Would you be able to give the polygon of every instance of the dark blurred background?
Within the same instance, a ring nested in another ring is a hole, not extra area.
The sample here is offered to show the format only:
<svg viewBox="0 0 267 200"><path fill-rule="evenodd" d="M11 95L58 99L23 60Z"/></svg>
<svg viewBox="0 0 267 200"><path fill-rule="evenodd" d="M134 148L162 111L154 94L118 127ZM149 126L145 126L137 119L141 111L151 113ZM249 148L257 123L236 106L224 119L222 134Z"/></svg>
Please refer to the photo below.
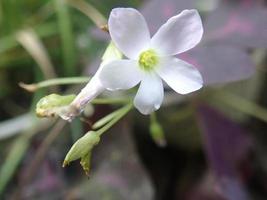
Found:
<svg viewBox="0 0 267 200"><path fill-rule="evenodd" d="M267 61L266 57L267 37L267 6L265 0L41 0L0 0L0 165L0 199L50 199L137 200L141 199L170 200L267 200ZM118 124L102 136L101 141L93 151L91 170L89 180L82 170L78 161L65 168L61 167L65 156L72 144L86 132L91 129L91 124L112 111L114 107L106 105L89 106L85 114L71 123L67 123L59 119L39 120L35 115L34 111L37 100L53 91L62 94L77 93L85 84L43 88L31 93L19 87L18 82L34 83L53 78L75 76L91 76L96 71L110 37L96 26L102 26L113 7L133 7L139 9L144 15L153 34L169 17L179 13L184 9L198 9L202 18L205 32L202 42L195 48L178 56L198 67L204 78L205 87L194 95L182 96L167 90L163 107L157 113L157 120L163 128L165 134L159 138L149 131L149 117L133 111ZM162 142L166 142L167 146L161 146Z"/></svg>

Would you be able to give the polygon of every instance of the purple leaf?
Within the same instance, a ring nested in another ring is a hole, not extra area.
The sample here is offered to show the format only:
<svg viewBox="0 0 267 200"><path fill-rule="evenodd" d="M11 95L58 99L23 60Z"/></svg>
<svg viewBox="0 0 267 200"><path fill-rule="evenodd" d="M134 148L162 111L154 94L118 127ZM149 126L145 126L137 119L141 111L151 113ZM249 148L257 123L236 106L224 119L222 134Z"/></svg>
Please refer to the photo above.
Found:
<svg viewBox="0 0 267 200"><path fill-rule="evenodd" d="M244 51L238 48L232 46L220 45L201 46L197 47L186 53L179 55L180 58L196 66L200 71L202 75L204 80L204 84L207 85L218 83L224 83L249 78L255 71L255 67L251 60L250 56Z"/></svg>
<svg viewBox="0 0 267 200"><path fill-rule="evenodd" d="M229 177L225 176L227 177L222 177L218 182L218 193L222 195L225 199L230 200L247 200L249 199L244 187L241 181L240 181L235 177Z"/></svg>
<svg viewBox="0 0 267 200"><path fill-rule="evenodd" d="M237 6L229 5L230 4L223 5L208 15L205 24L204 29L206 33L205 36L205 42L215 42L221 44L229 44L247 48L267 48L267 26L266 22L267 16L267 8L251 5L245 1L242 2L244 3Z"/></svg>
<svg viewBox="0 0 267 200"><path fill-rule="evenodd" d="M212 169L217 177L218 183L218 192L223 195L226 199L231 200L244 200L249 199L247 195L242 182L240 181L238 168L244 159L248 152L252 144L250 139L244 130L237 124L228 119L213 109L207 106L200 106L198 110L198 115L200 123L203 133L204 144L207 156L208 161Z"/></svg>

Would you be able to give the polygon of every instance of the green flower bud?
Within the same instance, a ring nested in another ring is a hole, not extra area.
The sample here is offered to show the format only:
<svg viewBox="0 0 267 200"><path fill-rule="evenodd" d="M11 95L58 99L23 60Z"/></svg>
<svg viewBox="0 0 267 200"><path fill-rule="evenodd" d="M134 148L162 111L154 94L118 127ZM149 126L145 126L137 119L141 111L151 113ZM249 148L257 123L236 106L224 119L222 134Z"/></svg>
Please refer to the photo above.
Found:
<svg viewBox="0 0 267 200"><path fill-rule="evenodd" d="M63 96L56 94L51 94L49 95L44 97L40 99L36 106L36 115L39 117L52 117L60 115L60 113L64 111L73 100L75 97L75 95L69 95Z"/></svg>
<svg viewBox="0 0 267 200"><path fill-rule="evenodd" d="M87 158L88 155L90 157L93 147L97 145L99 143L100 139L99 135L97 132L93 131L89 131L89 132L75 142L67 154L65 158L63 163L63 167L64 167L74 160L81 159L81 164L85 170L89 172L89 164L86 164L86 162L90 163L89 162Z"/></svg>
<svg viewBox="0 0 267 200"><path fill-rule="evenodd" d="M166 146L165 134L164 133L162 126L157 122L155 118L152 121L151 119L150 128L150 132L151 136L154 141L158 146L162 147Z"/></svg>

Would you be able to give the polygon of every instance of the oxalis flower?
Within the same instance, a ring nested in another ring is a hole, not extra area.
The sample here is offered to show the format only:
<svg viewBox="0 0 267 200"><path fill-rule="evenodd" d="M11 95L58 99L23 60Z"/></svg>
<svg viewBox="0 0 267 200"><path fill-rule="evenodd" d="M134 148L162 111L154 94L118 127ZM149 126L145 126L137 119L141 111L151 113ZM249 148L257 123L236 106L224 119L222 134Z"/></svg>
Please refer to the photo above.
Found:
<svg viewBox="0 0 267 200"><path fill-rule="evenodd" d="M95 75L85 87L81 91L66 110L59 115L64 119L70 121L83 110L85 105L92 100L106 89L111 90L129 89L141 83L134 101L135 106L142 114L148 114L160 108L163 100L164 94L162 79L173 89L178 93L185 94L195 91L201 88L203 84L202 78L198 70L192 65L174 57L174 55L185 52L198 44L202 38L203 32L202 22L198 13L196 10L185 10L178 15L171 18L164 24L151 39L150 34L144 18L138 11L132 8L117 8L112 10L109 18L108 25L111 38L113 43L108 47L103 57L103 61ZM125 55L128 59L122 59L121 52ZM112 45L115 44L116 48Z"/></svg>
<svg viewBox="0 0 267 200"><path fill-rule="evenodd" d="M203 84L202 76L195 67L173 56L185 52L198 44L202 38L203 32L203 28L200 16L196 10L184 10L178 15L171 17L166 23L162 25L151 39L150 33L144 17L136 10L132 8L116 8L111 11L108 23L109 30L112 41L115 45L128 59L115 60L104 65L99 72L98 77L103 87L109 90L122 90L129 89L141 83L134 99L134 106L143 114L148 114L160 108L163 100L164 94L162 79L175 91L180 94L188 94L201 88Z"/></svg>

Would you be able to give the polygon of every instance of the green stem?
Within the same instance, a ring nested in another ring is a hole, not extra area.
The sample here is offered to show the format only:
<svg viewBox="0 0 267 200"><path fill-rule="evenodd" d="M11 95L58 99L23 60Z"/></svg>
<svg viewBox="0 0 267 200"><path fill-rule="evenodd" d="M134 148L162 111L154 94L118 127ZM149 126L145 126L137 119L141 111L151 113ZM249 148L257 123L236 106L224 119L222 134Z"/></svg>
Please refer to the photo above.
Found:
<svg viewBox="0 0 267 200"><path fill-rule="evenodd" d="M118 109L102 118L93 124L92 128L95 129L99 129L108 123L113 119L118 116L119 113L120 115L122 109L123 111L124 107L122 107L122 108Z"/></svg>
<svg viewBox="0 0 267 200"><path fill-rule="evenodd" d="M92 104L122 104L129 103L130 99L126 98L123 99L119 98L108 98L106 99L100 98L96 99L95 98L92 102Z"/></svg>
<svg viewBox="0 0 267 200"><path fill-rule="evenodd" d="M96 132L100 135L98 136L100 136L105 132L108 130L115 124L123 117L133 108L133 104L131 103L130 103L126 105L116 117L103 127Z"/></svg>
<svg viewBox="0 0 267 200"><path fill-rule="evenodd" d="M41 88L43 88L56 85L60 85L75 84L79 84L88 82L91 79L88 77L69 77L65 78L59 78L51 79L40 82L33 84L28 84L20 83L19 85L23 88L31 92L33 92Z"/></svg>

